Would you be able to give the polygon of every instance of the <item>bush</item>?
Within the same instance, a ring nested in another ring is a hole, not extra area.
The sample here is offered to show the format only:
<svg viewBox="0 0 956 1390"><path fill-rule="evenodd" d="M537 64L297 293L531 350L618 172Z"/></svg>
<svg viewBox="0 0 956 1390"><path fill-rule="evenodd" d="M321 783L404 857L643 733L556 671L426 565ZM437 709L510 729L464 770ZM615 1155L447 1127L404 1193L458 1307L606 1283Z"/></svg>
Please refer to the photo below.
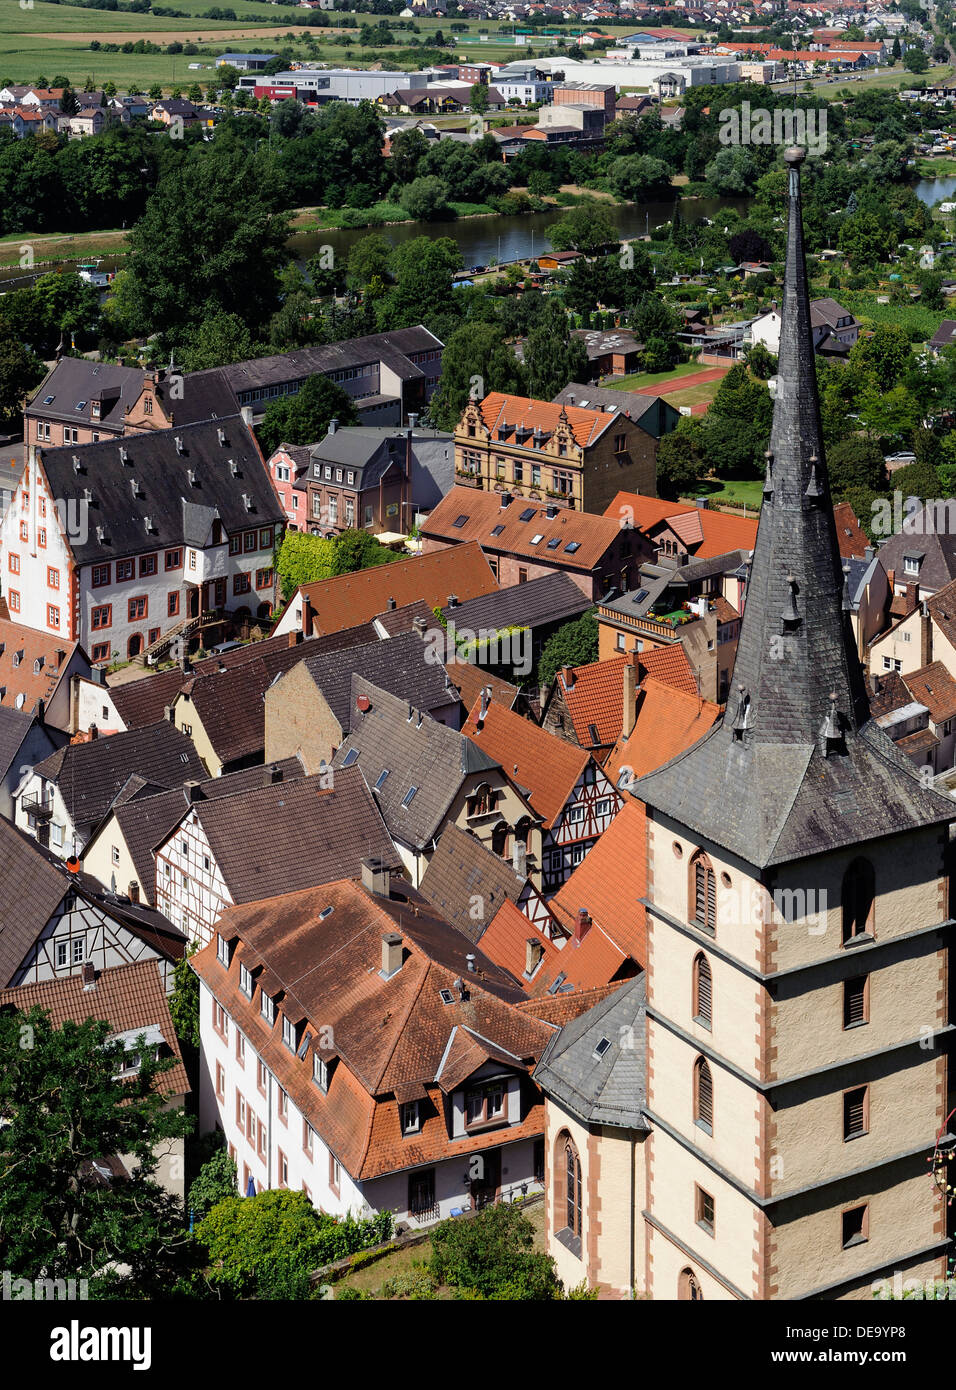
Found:
<svg viewBox="0 0 956 1390"><path fill-rule="evenodd" d="M546 1301L561 1297L561 1288L552 1258L533 1249L534 1229L527 1217L517 1208L507 1204L488 1206L472 1218L450 1220L441 1223L433 1233L429 1273L436 1282L448 1284L460 1290L467 1296L473 1293L480 1298Z"/></svg>
<svg viewBox="0 0 956 1390"><path fill-rule="evenodd" d="M188 1190L187 1206L200 1218L221 1202L237 1196L238 1165L223 1146L203 1166Z"/></svg>

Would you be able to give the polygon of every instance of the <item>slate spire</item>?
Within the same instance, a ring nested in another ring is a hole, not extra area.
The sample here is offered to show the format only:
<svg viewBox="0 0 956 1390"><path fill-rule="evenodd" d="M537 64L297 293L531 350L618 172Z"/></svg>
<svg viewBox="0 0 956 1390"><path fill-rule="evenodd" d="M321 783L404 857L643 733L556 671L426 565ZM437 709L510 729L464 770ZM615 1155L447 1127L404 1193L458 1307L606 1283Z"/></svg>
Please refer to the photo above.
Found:
<svg viewBox="0 0 956 1390"><path fill-rule="evenodd" d="M800 169L806 151L795 147L787 150L787 246L776 395L762 506L731 687L723 717L695 747L629 786L653 819L668 818L761 868L952 819L953 803L922 782L913 763L872 719L847 607L820 423L800 203Z"/></svg>
<svg viewBox="0 0 956 1390"><path fill-rule="evenodd" d="M806 152L795 146L784 153L788 168L788 228L777 381L768 463L768 483L764 495L728 709L733 718L743 695L749 698L748 726L738 737L759 742L809 742L817 738L830 713L833 695L841 726L855 730L869 716L864 685L842 601L844 583L825 462L816 383L800 202L800 167Z"/></svg>

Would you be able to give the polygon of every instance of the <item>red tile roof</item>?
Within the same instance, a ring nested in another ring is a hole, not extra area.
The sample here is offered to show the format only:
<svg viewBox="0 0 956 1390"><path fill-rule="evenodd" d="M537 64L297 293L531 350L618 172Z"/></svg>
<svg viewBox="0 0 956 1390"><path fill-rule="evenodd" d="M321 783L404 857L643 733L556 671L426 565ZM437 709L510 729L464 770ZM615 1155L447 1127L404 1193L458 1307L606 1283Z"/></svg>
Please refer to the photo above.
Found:
<svg viewBox="0 0 956 1390"><path fill-rule="evenodd" d="M38 700L44 700L48 706L78 646L77 642L41 632L16 622L0 618L0 703L7 708L20 708L26 713L35 713ZM41 663L39 672L35 672L35 663L39 659ZM22 703L17 704L20 694L24 697Z"/></svg>
<svg viewBox="0 0 956 1390"><path fill-rule="evenodd" d="M935 724L956 717L956 681L941 661L936 661L902 677L913 699L926 706Z"/></svg>
<svg viewBox="0 0 956 1390"><path fill-rule="evenodd" d="M156 1077L155 1087L162 1095L174 1097L187 1094L191 1090L171 1016L158 962L149 959L98 971L94 989L86 990L82 973L22 985L0 991L0 1007L11 1006L25 1012L36 1006L48 1014L53 1025L58 1028L68 1021L80 1023L92 1018L106 1021L116 1034L157 1024L170 1051L174 1066Z"/></svg>
<svg viewBox="0 0 956 1390"><path fill-rule="evenodd" d="M549 827L560 814L591 757L589 752L553 735L497 703L492 701L479 728L480 700L473 708L462 731L479 748L500 764L506 775L522 789L527 789L528 799L534 811L543 817L544 824Z"/></svg>
<svg viewBox="0 0 956 1390"><path fill-rule="evenodd" d="M648 677L675 690L688 694L696 699L699 693L697 684L684 647L679 642L670 646L642 652L639 656L639 675L641 668L646 675L641 675L642 682Z"/></svg>
<svg viewBox="0 0 956 1390"><path fill-rule="evenodd" d="M646 532L666 521L683 538L686 530L688 547L697 558L708 558L728 553L734 550L753 551L756 539L758 518L736 516L728 513L660 500L622 491L618 493L603 514L617 520L630 520L636 529Z"/></svg>
<svg viewBox="0 0 956 1390"><path fill-rule="evenodd" d="M551 434L564 418L570 426L577 444L585 448L593 445L616 418L612 413L493 392L484 397L479 407L483 422L495 438L500 424L507 423L510 433L518 426Z"/></svg>
<svg viewBox="0 0 956 1390"><path fill-rule="evenodd" d="M506 899L480 938L481 949L497 964L511 973L525 991L531 994L539 993L538 978L545 979L550 984L561 970L564 951L543 935L510 899ZM541 963L532 980L525 976L526 960L526 943L533 939L543 950Z"/></svg>
<svg viewBox="0 0 956 1390"><path fill-rule="evenodd" d="M452 593L462 602L495 591L498 587L479 545L463 545L300 586L291 603L307 598L315 612L311 635L323 635L340 631L368 621L388 610L391 598L400 608L420 598L431 608L444 606Z"/></svg>
<svg viewBox="0 0 956 1390"><path fill-rule="evenodd" d="M597 566L618 537L621 526L609 517L557 507L555 517L547 518L546 504L515 497L507 507L501 507L501 495L472 488L456 486L438 503L422 526L422 535L455 544L460 550L462 542L476 541L491 552L526 556L543 565L589 572ZM531 511L528 521L520 521L522 514ZM548 548L551 540L560 542L556 547ZM576 543L578 549L568 552L568 546ZM500 526L498 535L490 534Z"/></svg>
<svg viewBox="0 0 956 1390"><path fill-rule="evenodd" d="M841 558L864 558L866 548L870 543L849 503L843 502L834 505L834 517L839 548Z"/></svg>
<svg viewBox="0 0 956 1390"><path fill-rule="evenodd" d="M665 686L657 680L649 678L643 682L634 728L627 740L618 740L607 761L605 771L612 784L617 786L623 769L628 766L635 778L648 774L688 749L710 729L720 713L720 706L701 698L695 691L693 695Z"/></svg>
<svg viewBox="0 0 956 1390"><path fill-rule="evenodd" d="M575 736L583 747L594 746L589 727L593 725L597 732L599 745L611 744L620 737L623 721L623 673L625 665L636 665L635 679L638 684L650 673L664 684L697 696L697 686L683 646L675 643L672 647L619 656L573 668L571 685L566 684L564 669L559 670L555 678L571 718Z"/></svg>
<svg viewBox="0 0 956 1390"><path fill-rule="evenodd" d="M570 942L563 950L561 967L569 981L582 988L608 983L615 978L623 978L622 969L631 960L644 969L647 959L645 911L639 901L647 893L646 850L646 815L643 803L630 798L608 828L548 904L559 923L573 933L580 909L586 909L593 923L579 947Z"/></svg>

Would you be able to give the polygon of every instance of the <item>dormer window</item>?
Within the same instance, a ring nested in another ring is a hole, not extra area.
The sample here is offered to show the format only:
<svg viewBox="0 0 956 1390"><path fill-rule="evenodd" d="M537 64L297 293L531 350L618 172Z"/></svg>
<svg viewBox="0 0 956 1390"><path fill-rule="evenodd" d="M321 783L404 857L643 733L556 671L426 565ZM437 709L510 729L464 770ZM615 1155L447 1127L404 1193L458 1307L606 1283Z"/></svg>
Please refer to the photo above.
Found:
<svg viewBox="0 0 956 1390"><path fill-rule="evenodd" d="M219 962L228 968L230 961L230 947L228 941L217 932L217 958Z"/></svg>
<svg viewBox="0 0 956 1390"><path fill-rule="evenodd" d="M252 974L244 964L240 964L239 977L239 985L242 992L248 999L252 999L254 991L254 982Z"/></svg>
<svg viewBox="0 0 956 1390"><path fill-rule="evenodd" d="M471 1129L502 1122L506 1117L506 1091L504 1082L499 1080L465 1092L465 1129Z"/></svg>
<svg viewBox="0 0 956 1390"><path fill-rule="evenodd" d="M263 989L261 996L260 1012L263 1019L271 1026L275 1023L275 1004L273 998Z"/></svg>
<svg viewBox="0 0 956 1390"><path fill-rule="evenodd" d="M400 1113L401 1128L403 1136L421 1133L421 1118L419 1102L414 1100L399 1105Z"/></svg>
<svg viewBox="0 0 956 1390"><path fill-rule="evenodd" d="M326 1061L313 1052L313 1081L323 1092L327 1092L329 1083L329 1069Z"/></svg>
<svg viewBox="0 0 956 1390"><path fill-rule="evenodd" d="M910 575L915 576L919 575L921 565L923 556L917 555L904 555L904 573Z"/></svg>

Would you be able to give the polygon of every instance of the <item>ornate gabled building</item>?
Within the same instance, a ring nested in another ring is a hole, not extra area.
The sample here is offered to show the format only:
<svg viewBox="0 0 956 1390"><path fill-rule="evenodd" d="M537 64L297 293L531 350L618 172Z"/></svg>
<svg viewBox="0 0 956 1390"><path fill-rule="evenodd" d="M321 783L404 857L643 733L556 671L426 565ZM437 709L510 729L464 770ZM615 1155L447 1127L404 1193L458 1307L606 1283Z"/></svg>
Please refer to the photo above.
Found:
<svg viewBox="0 0 956 1390"><path fill-rule="evenodd" d="M727 712L700 743L629 788L646 805L648 874L647 1075L646 1293L656 1299L868 1299L883 1279L944 1277L948 1244L946 1209L927 1162L950 1111L948 1080L951 802L934 791L871 718L850 624L821 436L801 220L799 148L787 149L789 222L778 380L763 505Z"/></svg>

